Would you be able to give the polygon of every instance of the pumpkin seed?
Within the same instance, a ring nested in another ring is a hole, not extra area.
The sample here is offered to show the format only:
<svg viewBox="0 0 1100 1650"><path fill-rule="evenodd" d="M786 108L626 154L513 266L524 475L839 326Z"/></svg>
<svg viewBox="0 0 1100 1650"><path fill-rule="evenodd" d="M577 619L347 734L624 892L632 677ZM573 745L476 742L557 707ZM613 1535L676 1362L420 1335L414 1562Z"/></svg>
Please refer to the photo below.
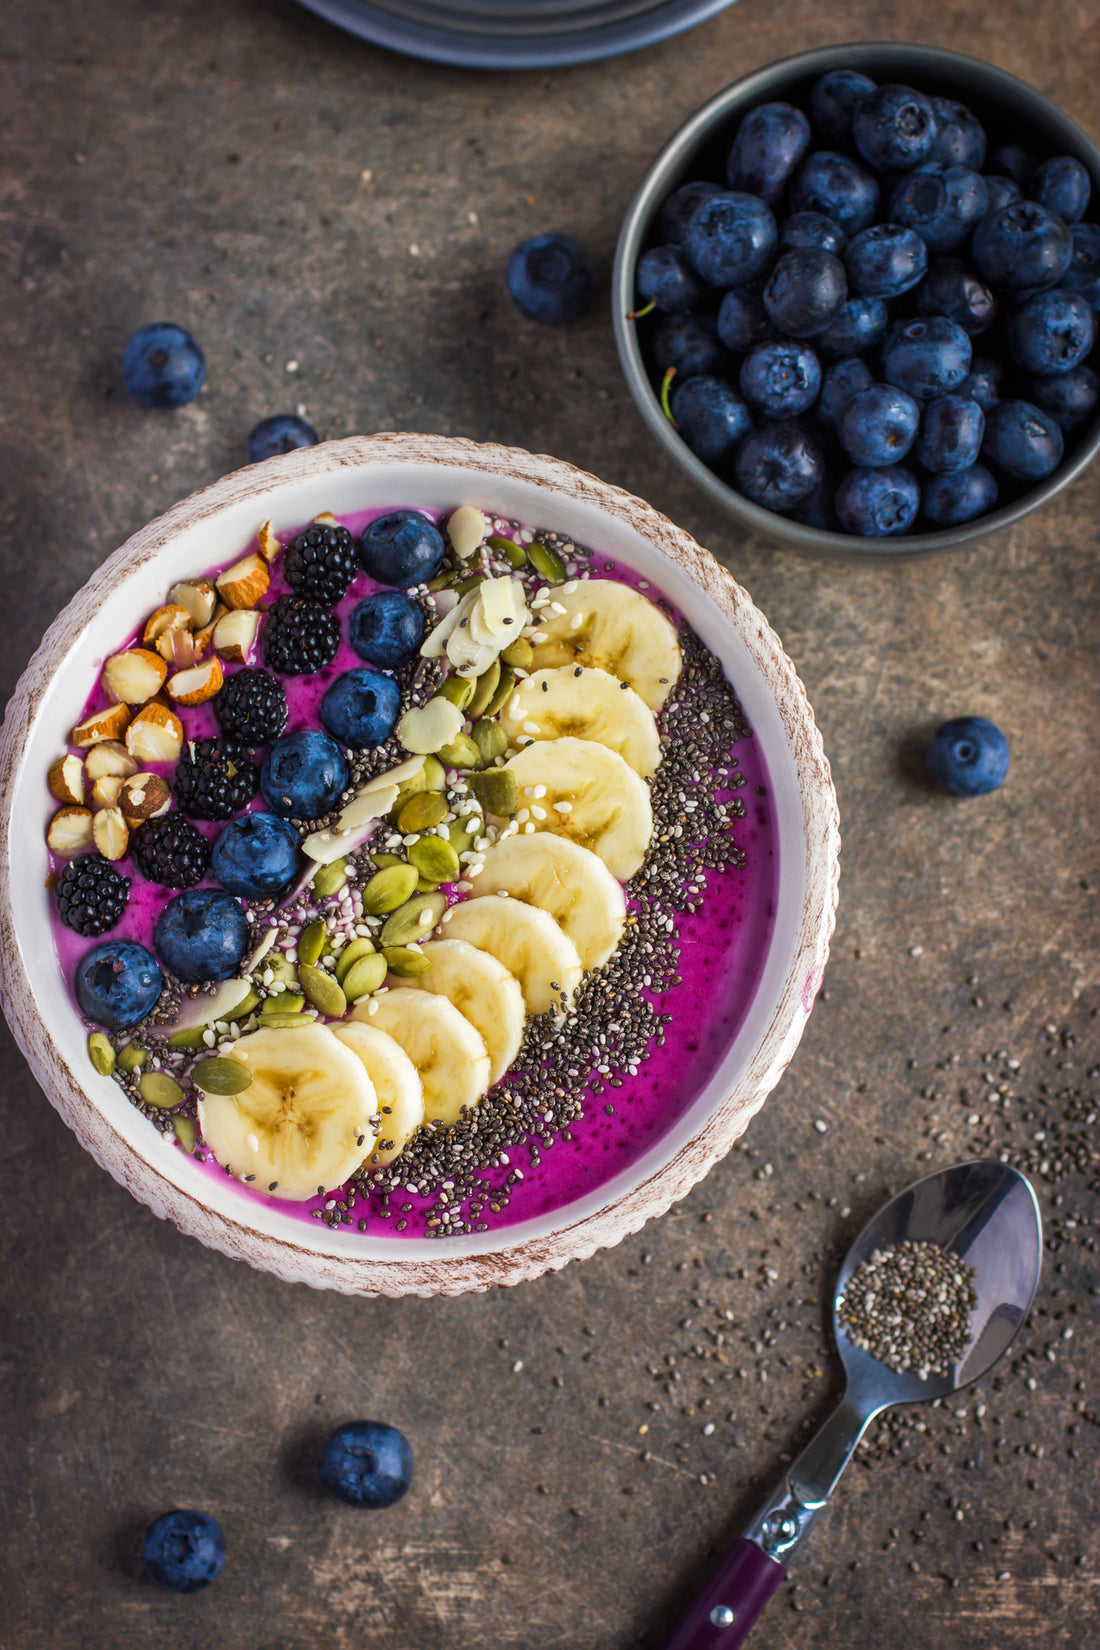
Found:
<svg viewBox="0 0 1100 1650"><path fill-rule="evenodd" d="M204 1027L198 1026L176 1033L168 1039L168 1048L198 1049L205 1047Z"/></svg>
<svg viewBox="0 0 1100 1650"><path fill-rule="evenodd" d="M317 920L308 924L301 932L298 942L298 954L300 963L310 965L315 964L323 952L327 936L327 928L323 921Z"/></svg>
<svg viewBox="0 0 1100 1650"><path fill-rule="evenodd" d="M363 891L363 910L371 915L380 916L395 911L407 901L415 888L417 877L416 869L403 862L378 871L369 881Z"/></svg>
<svg viewBox="0 0 1100 1650"><path fill-rule="evenodd" d="M299 979L304 993L309 1002L328 1018L339 1019L346 1013L347 1000L343 991L335 979L325 971L310 965L300 965L299 970Z"/></svg>
<svg viewBox="0 0 1100 1650"><path fill-rule="evenodd" d="M483 822L479 816L469 816L450 822L448 826L448 839L459 855L471 848L473 837L481 833Z"/></svg>
<svg viewBox="0 0 1100 1650"><path fill-rule="evenodd" d="M313 1013L297 1014L279 1013L264 1017L262 1029L298 1029L304 1024L313 1022L317 1016Z"/></svg>
<svg viewBox="0 0 1100 1650"><path fill-rule="evenodd" d="M498 757L504 755L508 748L508 737L500 723L484 718L476 722L472 730L472 736L481 753L483 763L488 766Z"/></svg>
<svg viewBox="0 0 1100 1650"><path fill-rule="evenodd" d="M514 772L511 768L496 768L483 772L470 775L470 786L478 802L486 812L501 817L510 817L516 812L518 805L518 788Z"/></svg>
<svg viewBox="0 0 1100 1650"><path fill-rule="evenodd" d="M342 983L347 1000L353 1003L377 990L384 982L388 969L387 961L383 954L375 953L367 955L362 955L353 962L345 975Z"/></svg>
<svg viewBox="0 0 1100 1650"><path fill-rule="evenodd" d="M400 977L416 977L427 972L431 966L430 959L415 947L397 946L384 949L383 956L390 972Z"/></svg>
<svg viewBox="0 0 1100 1650"><path fill-rule="evenodd" d="M449 674L437 687L433 696L446 699L460 710L465 710L473 696L475 685L474 679Z"/></svg>
<svg viewBox="0 0 1100 1650"><path fill-rule="evenodd" d="M534 662L534 649L529 641L525 638L519 637L501 652L500 657L505 664L529 671Z"/></svg>
<svg viewBox="0 0 1100 1650"><path fill-rule="evenodd" d="M346 881L347 865L347 858L339 858L318 868L312 883L312 891L319 897L327 897L339 891Z"/></svg>
<svg viewBox="0 0 1100 1650"><path fill-rule="evenodd" d="M439 757L448 767L456 769L470 769L480 765L481 757L477 746L469 736L460 733L455 739L442 747L438 753Z"/></svg>
<svg viewBox="0 0 1100 1650"><path fill-rule="evenodd" d="M540 577L549 582L560 583L566 578L566 568L556 551L536 538L528 548L528 556L531 564Z"/></svg>
<svg viewBox="0 0 1100 1650"><path fill-rule="evenodd" d="M184 1099L183 1090L175 1080L163 1072L153 1071L144 1074L140 1080L139 1089L142 1099L146 1104L159 1109L166 1109L174 1107L182 1103Z"/></svg>
<svg viewBox="0 0 1100 1650"><path fill-rule="evenodd" d="M509 701L515 689L517 680L513 669L509 665L502 666L500 679L497 689L483 714L487 717L492 717L498 714Z"/></svg>
<svg viewBox="0 0 1100 1650"><path fill-rule="evenodd" d="M424 760L423 772L428 790L441 791L446 790L446 772L441 762L433 755L427 755Z"/></svg>
<svg viewBox="0 0 1100 1650"><path fill-rule="evenodd" d="M437 575L429 581L427 587L430 592L437 592L449 588L454 582L457 576L455 570L448 570Z"/></svg>
<svg viewBox="0 0 1100 1650"><path fill-rule="evenodd" d="M446 799L441 792L429 790L412 797L402 806L397 821L397 826L403 835L421 832L430 828L441 822L448 811Z"/></svg>
<svg viewBox="0 0 1100 1650"><path fill-rule="evenodd" d="M180 1113L173 1116L172 1121L172 1128L177 1140L186 1153L193 1154L198 1136L194 1119L185 1113Z"/></svg>
<svg viewBox="0 0 1100 1650"><path fill-rule="evenodd" d="M475 573L460 579L454 587L460 599L479 587L481 583L485 582L485 574Z"/></svg>
<svg viewBox="0 0 1100 1650"><path fill-rule="evenodd" d="M276 1014L280 1015L299 1014L305 1007L305 996L299 992L285 991L268 997L261 1007L258 1018L265 1020Z"/></svg>
<svg viewBox="0 0 1100 1650"><path fill-rule="evenodd" d="M473 693L467 707L467 716L474 721L483 714L485 707L491 700L499 684L501 665L498 657L492 664L476 681Z"/></svg>
<svg viewBox="0 0 1100 1650"><path fill-rule="evenodd" d="M519 568L527 564L528 556L526 548L521 544L500 535L491 535L487 541L488 546L506 559L513 568Z"/></svg>
<svg viewBox="0 0 1100 1650"><path fill-rule="evenodd" d="M409 848L409 860L417 869L423 877L434 883L457 881L461 873L458 857L450 843L435 835L428 835L421 838Z"/></svg>
<svg viewBox="0 0 1100 1650"><path fill-rule="evenodd" d="M414 940L426 938L442 916L447 904L446 897L438 893L416 895L389 917L382 929L380 938L383 947L404 947Z"/></svg>
<svg viewBox="0 0 1100 1650"><path fill-rule="evenodd" d="M108 1037L102 1032L94 1032L89 1035L87 1042L88 1054L94 1068L100 1075L109 1076L113 1074L116 1064L116 1052Z"/></svg>
<svg viewBox="0 0 1100 1650"><path fill-rule="evenodd" d="M196 1063L191 1072L192 1079L196 1086L205 1093L220 1095L234 1095L242 1092L252 1085L253 1077L251 1071L240 1061L223 1057L213 1057Z"/></svg>
<svg viewBox="0 0 1100 1650"><path fill-rule="evenodd" d="M123 1070L129 1072L139 1071L148 1061L149 1055L147 1050L134 1043L128 1043L119 1053L117 1059L118 1066Z"/></svg>
<svg viewBox="0 0 1100 1650"><path fill-rule="evenodd" d="M346 976L353 964L362 958L375 953L375 947L369 938L359 937L349 943L340 954L335 967L335 976L339 984L343 987Z"/></svg>
<svg viewBox="0 0 1100 1650"><path fill-rule="evenodd" d="M389 852L379 851L371 854L373 864L380 869L406 863L401 856Z"/></svg>
<svg viewBox="0 0 1100 1650"><path fill-rule="evenodd" d="M229 1017L233 1021L240 1021L244 1020L257 1009L261 1001L260 995L254 988L250 988L246 995L234 1006Z"/></svg>

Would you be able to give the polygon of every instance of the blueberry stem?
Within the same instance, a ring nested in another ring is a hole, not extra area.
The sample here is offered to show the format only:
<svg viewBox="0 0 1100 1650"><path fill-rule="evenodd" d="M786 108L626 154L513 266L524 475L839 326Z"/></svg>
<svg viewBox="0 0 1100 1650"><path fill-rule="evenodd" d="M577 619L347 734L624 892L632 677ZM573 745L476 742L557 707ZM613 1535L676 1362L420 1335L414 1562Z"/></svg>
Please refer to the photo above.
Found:
<svg viewBox="0 0 1100 1650"><path fill-rule="evenodd" d="M627 313L626 319L635 321L644 317L653 311L657 307L655 298L641 308Z"/></svg>
<svg viewBox="0 0 1100 1650"><path fill-rule="evenodd" d="M660 394L660 402L662 409L669 421L675 429L679 430L679 426L672 413L669 400L672 381L676 375L677 367L669 367L663 377Z"/></svg>

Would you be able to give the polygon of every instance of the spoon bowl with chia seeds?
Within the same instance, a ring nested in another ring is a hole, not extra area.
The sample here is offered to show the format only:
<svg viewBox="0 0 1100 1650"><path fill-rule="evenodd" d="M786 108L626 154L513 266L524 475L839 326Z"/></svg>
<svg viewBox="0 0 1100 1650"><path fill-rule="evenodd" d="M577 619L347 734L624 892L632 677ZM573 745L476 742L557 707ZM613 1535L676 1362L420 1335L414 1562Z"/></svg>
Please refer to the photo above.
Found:
<svg viewBox="0 0 1100 1650"><path fill-rule="evenodd" d="M1027 1316L1038 1285L1042 1252L1041 1218L1030 1182L1012 1166L987 1159L966 1162L932 1174L906 1188L879 1210L850 1247L839 1272L833 1300L832 1327L846 1377L845 1394L688 1609L666 1646L666 1650L731 1650L742 1643L786 1573L789 1560L823 1507L871 1421L892 1404L939 1400L983 1377L1007 1350Z"/></svg>

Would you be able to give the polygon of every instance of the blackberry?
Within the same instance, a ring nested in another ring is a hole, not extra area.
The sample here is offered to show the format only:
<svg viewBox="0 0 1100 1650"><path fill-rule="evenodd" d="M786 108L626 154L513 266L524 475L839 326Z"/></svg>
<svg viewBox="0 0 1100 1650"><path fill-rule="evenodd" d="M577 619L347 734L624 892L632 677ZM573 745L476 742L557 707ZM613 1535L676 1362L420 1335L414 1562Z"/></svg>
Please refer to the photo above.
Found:
<svg viewBox="0 0 1100 1650"><path fill-rule="evenodd" d="M135 834L132 841L132 855L144 877L149 881L173 888L189 888L200 882L208 869L210 855L209 844L196 827L176 812L145 823Z"/></svg>
<svg viewBox="0 0 1100 1650"><path fill-rule="evenodd" d="M279 736L286 726L288 711L285 691L282 684L268 672L258 668L244 668L227 677L213 704L215 715L222 731L228 740L245 748L253 749Z"/></svg>
<svg viewBox="0 0 1100 1650"><path fill-rule="evenodd" d="M233 748L225 746L218 739L208 738L189 742L175 770L173 786L179 810L193 819L225 820L246 807L256 793L258 778L255 766L239 757Z"/></svg>
<svg viewBox="0 0 1100 1650"><path fill-rule="evenodd" d="M314 524L296 537L284 554L284 570L286 581L294 591L332 606L345 595L358 568L358 556L350 534L346 527Z"/></svg>
<svg viewBox="0 0 1100 1650"><path fill-rule="evenodd" d="M284 595L277 600L267 618L263 632L264 660L270 668L284 675L308 675L325 668L335 657L340 642L340 625L335 615L318 601L306 596Z"/></svg>
<svg viewBox="0 0 1100 1650"><path fill-rule="evenodd" d="M106 932L118 923L126 907L131 882L98 853L79 857L68 864L59 877L56 886L58 913L62 923L83 937L97 936Z"/></svg>

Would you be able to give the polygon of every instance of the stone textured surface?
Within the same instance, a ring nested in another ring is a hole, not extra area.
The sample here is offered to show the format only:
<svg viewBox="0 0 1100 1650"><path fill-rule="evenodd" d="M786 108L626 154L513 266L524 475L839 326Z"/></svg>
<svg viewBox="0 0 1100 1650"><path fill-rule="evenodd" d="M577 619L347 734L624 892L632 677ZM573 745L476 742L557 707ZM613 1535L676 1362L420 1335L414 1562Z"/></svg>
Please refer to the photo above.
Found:
<svg viewBox="0 0 1100 1650"><path fill-rule="evenodd" d="M284 1286L189 1244L137 1206L79 1151L5 1041L2 1316L4 1573L0 1633L4 1650L218 1645L228 1649L620 1650L661 1641L681 1592L747 1515L807 1416L820 1414L836 1381L818 1302L839 1252L883 1195L926 1167L992 1147L1032 1166L1053 1240L1040 1301L1011 1366L957 1403L880 1429L850 1472L794 1579L758 1631L791 1650L874 1642L913 1650L1074 1649L1098 1639L1096 1132L1097 1037L1095 755L1100 469L1039 516L972 552L899 570L814 566L739 539L655 451L619 381L605 308L571 330L542 331L513 314L500 283L507 248L548 225L578 233L609 268L617 222L650 154L687 111L737 73L809 44L913 35L987 57L1033 81L1098 133L1100 51L1090 6L1073 5L1042 26L1022 0L995 9L933 0L918 12L881 0L741 4L693 33L619 62L544 75L477 76L404 61L340 36L286 0L181 0L174 6L9 2L3 56L5 303L0 505L5 631L0 683L8 691L48 621L98 562L146 517L239 462L253 421L302 402L325 435L395 426L494 437L568 458L646 497L716 550L771 618L804 676L835 768L845 839L840 919L826 989L793 1067L739 1149L677 1210L626 1246L520 1289L459 1301L359 1302ZM309 1464L328 1425L364 1412L401 1424L418 1450L416 1489L391 1513L361 1516L319 1498ZM145 415L120 394L117 361L131 329L162 316L191 325L208 350L210 389L176 416ZM138 1531L169 1505L204 1505L224 1522L231 1556L215 1589L190 1601L159 1594L135 1570ZM968 710L995 717L1014 744L1010 783L986 802L956 805L924 787L914 755L938 720Z"/></svg>

